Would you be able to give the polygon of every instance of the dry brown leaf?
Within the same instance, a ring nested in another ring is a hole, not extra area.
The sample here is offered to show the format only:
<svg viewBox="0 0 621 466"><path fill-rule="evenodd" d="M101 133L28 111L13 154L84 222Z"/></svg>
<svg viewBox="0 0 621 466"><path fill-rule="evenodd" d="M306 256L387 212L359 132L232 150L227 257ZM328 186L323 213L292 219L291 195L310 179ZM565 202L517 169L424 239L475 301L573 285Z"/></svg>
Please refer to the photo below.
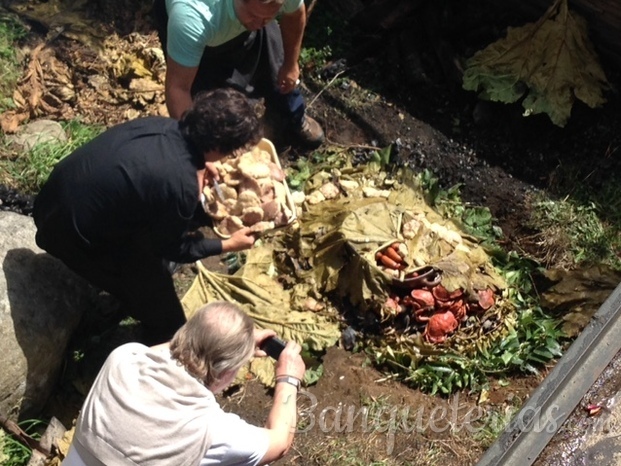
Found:
<svg viewBox="0 0 621 466"><path fill-rule="evenodd" d="M16 132L20 124L27 119L29 115L26 113L20 112L20 113L10 110L5 112L0 115L0 126L3 132L7 134L11 134Z"/></svg>

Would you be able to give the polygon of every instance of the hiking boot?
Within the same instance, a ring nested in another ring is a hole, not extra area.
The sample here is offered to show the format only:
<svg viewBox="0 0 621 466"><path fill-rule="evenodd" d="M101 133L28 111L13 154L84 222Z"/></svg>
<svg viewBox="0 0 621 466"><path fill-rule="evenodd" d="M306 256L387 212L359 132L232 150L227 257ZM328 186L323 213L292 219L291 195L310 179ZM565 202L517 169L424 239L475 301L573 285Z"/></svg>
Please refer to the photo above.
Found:
<svg viewBox="0 0 621 466"><path fill-rule="evenodd" d="M294 129L294 132L300 143L306 146L315 148L320 146L325 140L324 131L316 120L310 117L305 115L299 128Z"/></svg>

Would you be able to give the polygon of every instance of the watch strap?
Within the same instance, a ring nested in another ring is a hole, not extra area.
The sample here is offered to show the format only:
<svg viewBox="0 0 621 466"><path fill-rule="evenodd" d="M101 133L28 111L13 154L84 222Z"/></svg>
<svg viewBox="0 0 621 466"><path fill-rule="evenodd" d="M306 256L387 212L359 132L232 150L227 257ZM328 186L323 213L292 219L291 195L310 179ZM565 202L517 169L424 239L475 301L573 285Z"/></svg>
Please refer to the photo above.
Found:
<svg viewBox="0 0 621 466"><path fill-rule="evenodd" d="M298 378L291 376L285 375L287 376L280 376L276 378L276 383L287 383L292 385L296 387L297 390L300 390L301 386L301 382Z"/></svg>

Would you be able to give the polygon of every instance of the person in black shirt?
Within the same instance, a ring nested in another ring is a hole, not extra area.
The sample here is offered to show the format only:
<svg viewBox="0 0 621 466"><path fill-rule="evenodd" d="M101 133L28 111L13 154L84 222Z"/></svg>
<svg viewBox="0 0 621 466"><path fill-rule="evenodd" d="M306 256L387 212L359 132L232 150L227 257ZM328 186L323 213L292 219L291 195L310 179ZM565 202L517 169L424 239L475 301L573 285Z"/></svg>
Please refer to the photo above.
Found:
<svg viewBox="0 0 621 466"><path fill-rule="evenodd" d="M226 88L199 94L180 120L163 117L144 117L112 127L59 162L35 199L33 215L37 229L36 240L38 245L96 286L117 297L125 314L140 320L144 331L143 339L150 344L167 341L186 320L168 268L170 262L188 263L224 252L243 250L252 246L256 239L247 227L225 240L204 238L200 233L189 231L193 216L199 205L203 187L219 177L212 163L233 152L248 149L259 142L261 135L260 124L252 106L240 92Z"/></svg>

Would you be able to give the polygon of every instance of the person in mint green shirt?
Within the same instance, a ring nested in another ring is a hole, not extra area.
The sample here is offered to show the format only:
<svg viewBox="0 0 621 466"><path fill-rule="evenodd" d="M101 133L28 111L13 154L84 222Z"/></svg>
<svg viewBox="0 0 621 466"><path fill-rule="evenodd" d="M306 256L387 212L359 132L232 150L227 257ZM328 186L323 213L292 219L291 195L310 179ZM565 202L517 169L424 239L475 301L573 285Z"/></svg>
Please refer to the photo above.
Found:
<svg viewBox="0 0 621 466"><path fill-rule="evenodd" d="M153 16L166 58L167 67L165 88L167 109L171 117L178 119L191 104L193 96L200 91L221 87L232 87L243 92L251 99L264 99L266 107L284 122L290 142L313 147L319 146L326 138L319 123L306 114L304 100L298 87L300 72L298 63L306 20L306 8L303 0L154 0Z"/></svg>

